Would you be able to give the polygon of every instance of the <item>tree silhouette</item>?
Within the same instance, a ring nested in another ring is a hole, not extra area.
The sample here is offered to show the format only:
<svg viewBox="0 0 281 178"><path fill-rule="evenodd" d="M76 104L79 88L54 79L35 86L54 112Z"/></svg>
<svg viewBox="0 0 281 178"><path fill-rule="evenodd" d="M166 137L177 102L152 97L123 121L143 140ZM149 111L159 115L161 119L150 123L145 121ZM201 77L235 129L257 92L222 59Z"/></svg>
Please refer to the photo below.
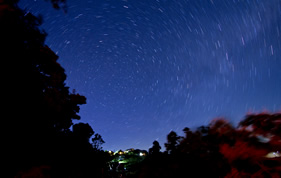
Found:
<svg viewBox="0 0 281 178"><path fill-rule="evenodd" d="M102 139L101 135L97 134L96 133L93 139L92 137L92 145L95 150L100 150L103 148L100 146L106 142Z"/></svg>
<svg viewBox="0 0 281 178"><path fill-rule="evenodd" d="M81 138L81 140L83 140L85 139L86 142L88 142L90 138L94 133L93 129L92 129L88 123L80 123L73 125L73 133L78 135L76 136Z"/></svg>
<svg viewBox="0 0 281 178"><path fill-rule="evenodd" d="M94 133L91 127L86 124L77 124L73 126L73 132L69 129L73 124L72 120L79 120L79 105L86 103L86 98L78 94L69 92L69 87L65 85L66 76L65 71L57 61L58 57L45 43L46 34L40 27L42 19L20 9L17 5L18 0L0 0L0 52L2 65L4 69L3 82L5 95L3 98L4 110L7 114L2 124L4 128L2 130L4 137L1 144L4 149L2 153L2 159L6 176L4 177L11 177L23 170L29 169L35 166L48 165L57 170L69 170L69 166L75 171L74 161L88 157L94 161L94 153L91 145L88 140ZM88 155L79 156L78 150ZM51 1L55 3L59 1Z"/></svg>
<svg viewBox="0 0 281 178"><path fill-rule="evenodd" d="M177 135L177 133L173 131L171 131L167 136L167 143L165 143L166 151L168 154L172 154L176 153L178 144L179 144L181 137Z"/></svg>
<svg viewBox="0 0 281 178"><path fill-rule="evenodd" d="M149 154L152 155L159 155L160 153L161 147L158 141L155 140L153 143L153 145L149 150Z"/></svg>

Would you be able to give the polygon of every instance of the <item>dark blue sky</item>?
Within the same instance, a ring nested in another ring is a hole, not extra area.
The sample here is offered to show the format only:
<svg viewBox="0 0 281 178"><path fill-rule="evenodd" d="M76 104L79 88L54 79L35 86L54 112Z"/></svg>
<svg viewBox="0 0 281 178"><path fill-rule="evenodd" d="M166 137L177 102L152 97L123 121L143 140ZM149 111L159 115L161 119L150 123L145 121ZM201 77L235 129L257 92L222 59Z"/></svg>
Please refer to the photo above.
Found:
<svg viewBox="0 0 281 178"><path fill-rule="evenodd" d="M42 27L48 34L46 44L58 54L60 64L65 68L67 76L67 84L70 88L87 97L87 104L82 106L80 111L81 121L89 123L95 131L101 134L106 142L103 148L116 150L120 149L135 148L148 149L156 138L162 145L166 140L166 136L172 129L181 135L184 127L195 128L202 125L206 125L214 118L224 116L235 124L241 120L247 112L260 112L266 110L274 112L281 110L281 0L90 0L84 1L68 0L68 13L54 10L50 4L42 0L21 0L19 6L35 14L42 14L44 18L44 23Z"/></svg>

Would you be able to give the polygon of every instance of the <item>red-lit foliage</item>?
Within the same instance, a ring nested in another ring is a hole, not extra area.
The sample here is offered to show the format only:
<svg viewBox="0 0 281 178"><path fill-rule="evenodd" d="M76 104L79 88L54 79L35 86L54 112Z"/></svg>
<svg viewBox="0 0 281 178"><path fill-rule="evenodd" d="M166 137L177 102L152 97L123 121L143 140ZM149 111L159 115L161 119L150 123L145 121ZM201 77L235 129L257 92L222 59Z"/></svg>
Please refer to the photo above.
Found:
<svg viewBox="0 0 281 178"><path fill-rule="evenodd" d="M252 146L249 146L249 144L240 140L237 140L233 146L231 146L228 144L221 144L220 147L220 151L229 162L230 164L234 162L236 160L249 160L252 162L253 162L257 161L263 157L268 153L266 150L262 149L258 149Z"/></svg>
<svg viewBox="0 0 281 178"><path fill-rule="evenodd" d="M228 161L231 167L231 172L227 173L227 177L241 177L245 176L258 177L263 177L267 176L274 177L281 174L280 165L281 165L281 161L280 157L272 158L266 158L267 154L276 151L280 151L280 147L281 141L280 136L281 124L281 114L279 113L272 114L266 113L262 113L256 114L247 115L245 119L240 122L237 129L235 129L235 144L224 143L220 143L220 151L223 155ZM218 133L222 131L218 129Z"/></svg>

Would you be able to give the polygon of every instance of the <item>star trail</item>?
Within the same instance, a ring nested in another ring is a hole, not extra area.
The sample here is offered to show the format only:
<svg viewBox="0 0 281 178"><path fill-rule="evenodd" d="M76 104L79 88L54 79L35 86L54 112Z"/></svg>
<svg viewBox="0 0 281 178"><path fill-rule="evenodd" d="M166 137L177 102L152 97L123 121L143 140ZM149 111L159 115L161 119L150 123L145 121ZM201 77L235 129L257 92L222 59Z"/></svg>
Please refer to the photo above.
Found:
<svg viewBox="0 0 281 178"><path fill-rule="evenodd" d="M216 117L224 117L236 124L249 112L257 112L266 111L275 112L281 110L281 0L91 0L79 1L67 0L68 11L54 10L49 3L42 0L21 0L19 6L37 15L42 14L44 21L42 27L48 34L46 43L59 57L58 61L65 69L67 76L67 85L78 93L87 97L87 104L81 106L80 121L89 123L105 140L104 149L114 150L132 148L148 149L154 140L158 140L162 145L165 141L167 135L172 129L181 135L184 127L194 128L207 124Z"/></svg>

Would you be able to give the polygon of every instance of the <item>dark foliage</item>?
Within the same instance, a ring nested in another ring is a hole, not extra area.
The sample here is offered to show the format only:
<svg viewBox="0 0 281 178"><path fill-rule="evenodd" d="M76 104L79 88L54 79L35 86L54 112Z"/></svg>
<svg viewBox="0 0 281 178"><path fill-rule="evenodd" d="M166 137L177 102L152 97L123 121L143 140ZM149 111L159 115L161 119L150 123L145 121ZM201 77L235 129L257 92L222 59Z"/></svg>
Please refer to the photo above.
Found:
<svg viewBox="0 0 281 178"><path fill-rule="evenodd" d="M73 126L73 132L69 129L73 124L72 120L79 120L79 105L86 103L86 98L78 94L68 92L70 88L65 85L66 76L64 70L57 61L58 57L45 43L46 33L40 27L42 19L24 11L18 8L17 4L17 0L12 1L0 0L0 52L3 71L2 80L2 85L4 89L3 101L4 111L7 113L2 118L2 132L4 137L1 144L4 149L1 153L3 158L4 172L5 177L12 177L16 175L31 174L35 171L41 170L47 172L54 177L87 177L91 175L101 175L104 164L103 155L92 147L88 140L94 133L91 127L87 124L77 124ZM100 136L96 144L102 140Z"/></svg>
<svg viewBox="0 0 281 178"><path fill-rule="evenodd" d="M161 147L158 141L155 140L153 143L152 149L151 147L149 150L149 155L153 155L156 156L160 154Z"/></svg>
<svg viewBox="0 0 281 178"><path fill-rule="evenodd" d="M178 136L176 132L172 131L168 134L167 139L167 143L165 143L166 150L168 154L175 154L177 152L177 148L180 141L181 137Z"/></svg>
<svg viewBox="0 0 281 178"><path fill-rule="evenodd" d="M105 143L101 136L102 135L97 134L96 133L92 139L92 145L95 150L101 150L102 148L102 146L101 145Z"/></svg>

